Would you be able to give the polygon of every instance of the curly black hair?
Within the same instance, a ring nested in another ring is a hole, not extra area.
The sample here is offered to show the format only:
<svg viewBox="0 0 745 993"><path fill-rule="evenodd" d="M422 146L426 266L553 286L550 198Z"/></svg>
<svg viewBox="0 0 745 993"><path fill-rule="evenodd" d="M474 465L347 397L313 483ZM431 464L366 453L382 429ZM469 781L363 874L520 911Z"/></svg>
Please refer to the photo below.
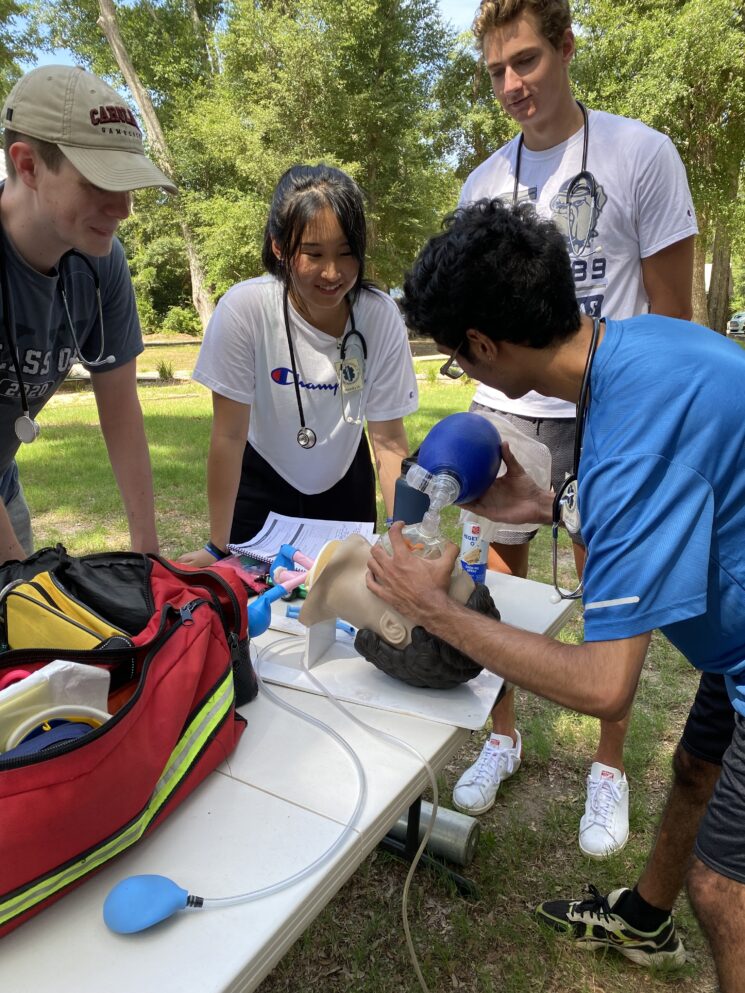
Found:
<svg viewBox="0 0 745 993"><path fill-rule="evenodd" d="M572 336L581 326L571 266L564 238L553 223L539 218L530 204L506 206L498 199L484 199L458 209L444 219L443 230L426 244L404 280L404 296L401 304L408 327L415 332L432 336L436 343L452 350L460 345L465 358L469 356L465 332L474 328L493 340L541 348Z"/></svg>

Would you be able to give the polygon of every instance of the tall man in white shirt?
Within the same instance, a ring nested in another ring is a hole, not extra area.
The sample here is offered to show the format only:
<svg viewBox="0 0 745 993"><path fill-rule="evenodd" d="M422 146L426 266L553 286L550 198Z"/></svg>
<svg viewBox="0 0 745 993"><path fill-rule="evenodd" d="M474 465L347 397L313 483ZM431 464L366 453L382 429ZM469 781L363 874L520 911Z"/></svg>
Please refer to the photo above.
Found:
<svg viewBox="0 0 745 993"><path fill-rule="evenodd" d="M499 105L521 126L521 134L498 150L469 175L461 192L461 205L486 197L534 202L539 215L552 218L567 239L579 305L587 315L625 318L645 311L690 319L693 243L697 229L684 167L669 138L636 121L581 107L572 94L568 70L576 48L568 0L483 0L473 26ZM587 780L587 801L579 832L580 849L598 859L625 846L628 835L628 785L624 771L623 750L629 716L618 722L601 721L600 739ZM572 467L575 415L573 404L532 392L516 400L482 384L475 393L473 410L488 409L510 419L517 428L547 445L552 453L552 480L555 490ZM509 690L492 712L492 731L477 762L462 774L452 795L457 808L477 815L492 807L500 784L520 767L522 744L515 722L514 690ZM530 542L537 530L501 531L490 555L490 567L519 576L527 576ZM585 557L581 534L573 537L576 565L580 575ZM723 706L727 706L725 690L721 687Z"/></svg>

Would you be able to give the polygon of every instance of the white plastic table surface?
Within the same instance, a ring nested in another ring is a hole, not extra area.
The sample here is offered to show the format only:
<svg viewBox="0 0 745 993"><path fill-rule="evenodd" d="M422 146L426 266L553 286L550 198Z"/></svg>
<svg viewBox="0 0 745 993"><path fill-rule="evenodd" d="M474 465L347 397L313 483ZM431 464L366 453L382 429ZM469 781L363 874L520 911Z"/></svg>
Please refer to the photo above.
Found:
<svg viewBox="0 0 745 993"><path fill-rule="evenodd" d="M357 775L350 759L326 734L278 708L263 695L241 710L250 723L236 751L148 838L33 919L0 941L0 988L17 993L34 993L48 987L90 993L104 988L108 993L248 993L262 980L427 784L422 761L361 729L323 697L277 686L273 692L333 726L356 750L367 776L367 795L354 831L328 864L281 893L239 906L183 912L143 934L127 936L111 934L102 921L103 900L115 882L135 873L156 873L169 876L191 893L206 897L227 896L269 885L304 868L340 837L358 797ZM573 608L571 603L551 604L548 586L490 574L489 581L504 620L536 631L557 632ZM437 772L460 746L468 733L451 725L356 705L349 707L359 718L416 746Z"/></svg>

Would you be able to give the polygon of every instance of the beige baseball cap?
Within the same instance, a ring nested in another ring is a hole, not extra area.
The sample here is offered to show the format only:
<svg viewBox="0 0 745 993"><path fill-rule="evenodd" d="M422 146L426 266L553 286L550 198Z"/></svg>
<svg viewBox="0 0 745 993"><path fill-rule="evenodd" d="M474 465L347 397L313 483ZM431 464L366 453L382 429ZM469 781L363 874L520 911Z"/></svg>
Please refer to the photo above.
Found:
<svg viewBox="0 0 745 993"><path fill-rule="evenodd" d="M3 106L1 120L3 127L34 138L55 144L70 162L91 184L110 191L127 191L150 187L161 187L173 195L178 191L172 180L147 158L144 151L141 131L135 116L116 91L94 75L78 67L51 65L37 68L24 75L12 89Z"/></svg>

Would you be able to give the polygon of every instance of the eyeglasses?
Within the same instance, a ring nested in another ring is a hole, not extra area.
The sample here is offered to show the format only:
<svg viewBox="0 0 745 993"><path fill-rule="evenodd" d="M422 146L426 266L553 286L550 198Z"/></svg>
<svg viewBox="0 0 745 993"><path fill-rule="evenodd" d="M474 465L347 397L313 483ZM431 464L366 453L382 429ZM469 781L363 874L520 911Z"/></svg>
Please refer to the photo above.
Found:
<svg viewBox="0 0 745 993"><path fill-rule="evenodd" d="M454 380L458 379L464 375L464 371L457 362L457 357L466 341L465 337L456 348L448 359L440 368L439 374Z"/></svg>

